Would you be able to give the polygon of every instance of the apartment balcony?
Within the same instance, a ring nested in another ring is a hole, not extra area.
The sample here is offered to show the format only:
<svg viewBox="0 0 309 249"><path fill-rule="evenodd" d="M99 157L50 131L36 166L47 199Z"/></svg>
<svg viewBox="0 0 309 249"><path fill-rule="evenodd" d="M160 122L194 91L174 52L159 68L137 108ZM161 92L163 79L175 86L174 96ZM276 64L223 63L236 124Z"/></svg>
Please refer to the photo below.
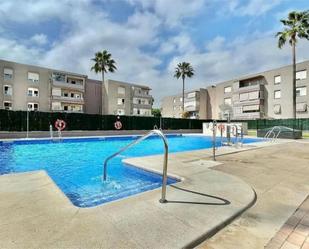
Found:
<svg viewBox="0 0 309 249"><path fill-rule="evenodd" d="M199 101L195 101L197 100L193 98L189 100L187 99L185 99L184 106L185 111L190 112L194 111L198 111L200 107Z"/></svg>
<svg viewBox="0 0 309 249"><path fill-rule="evenodd" d="M233 119L238 120L250 120L263 118L261 112L252 112L248 113L236 114L233 115Z"/></svg>
<svg viewBox="0 0 309 249"><path fill-rule="evenodd" d="M140 92L136 90L134 90L133 93L133 97L148 98L152 98L152 95L150 95L146 93L145 93L142 91Z"/></svg>
<svg viewBox="0 0 309 249"><path fill-rule="evenodd" d="M84 89L84 85L80 84L74 84L68 83L64 81L58 81L54 79L53 80L52 82L55 87L59 87L67 89L77 90L81 92L84 92L85 88Z"/></svg>
<svg viewBox="0 0 309 249"><path fill-rule="evenodd" d="M150 104L139 104L133 103L133 108L144 109L151 109L152 107L152 105Z"/></svg>
<svg viewBox="0 0 309 249"><path fill-rule="evenodd" d="M240 93L248 92L257 91L263 91L264 89L264 85L260 84L258 84L256 85L247 86L243 87L239 87L238 89L234 90L234 94L235 92Z"/></svg>
<svg viewBox="0 0 309 249"><path fill-rule="evenodd" d="M250 105L263 105L264 103L263 99L256 99L252 100L248 99L249 100L241 101L233 101L233 106L237 106Z"/></svg>
<svg viewBox="0 0 309 249"><path fill-rule="evenodd" d="M79 104L83 105L84 103L84 99L82 98L76 98L61 96L52 96L52 100L61 102L66 103Z"/></svg>

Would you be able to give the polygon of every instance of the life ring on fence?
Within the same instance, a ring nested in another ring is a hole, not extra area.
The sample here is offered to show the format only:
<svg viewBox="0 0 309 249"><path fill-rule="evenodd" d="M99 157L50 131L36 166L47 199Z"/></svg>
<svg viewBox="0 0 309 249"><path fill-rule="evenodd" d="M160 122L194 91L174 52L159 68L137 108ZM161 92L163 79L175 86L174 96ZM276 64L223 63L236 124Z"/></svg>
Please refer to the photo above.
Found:
<svg viewBox="0 0 309 249"><path fill-rule="evenodd" d="M122 127L122 123L120 121L116 121L114 124L115 129L120 130Z"/></svg>
<svg viewBox="0 0 309 249"><path fill-rule="evenodd" d="M55 128L59 130L57 131L61 131L65 129L66 127L66 122L64 120L58 119L55 121Z"/></svg>
<svg viewBox="0 0 309 249"><path fill-rule="evenodd" d="M218 128L220 131L221 132L223 133L225 130L225 125L221 124L220 125L219 123Z"/></svg>

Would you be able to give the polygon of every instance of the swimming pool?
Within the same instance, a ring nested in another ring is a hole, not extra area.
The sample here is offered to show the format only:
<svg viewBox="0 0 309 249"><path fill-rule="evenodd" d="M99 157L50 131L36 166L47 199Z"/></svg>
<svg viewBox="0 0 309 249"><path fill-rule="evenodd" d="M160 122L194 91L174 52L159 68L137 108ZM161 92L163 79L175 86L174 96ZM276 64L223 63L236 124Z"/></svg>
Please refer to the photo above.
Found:
<svg viewBox="0 0 309 249"><path fill-rule="evenodd" d="M109 162L108 173L108 178L106 182L102 182L102 168L104 160L110 155L137 138L136 136L120 137L85 138L71 139L65 139L61 142L54 142L50 140L20 140L12 142L0 142L0 174L7 174L17 172L25 172L37 170L46 170L49 175L66 195L70 199L73 204L79 207L90 207L160 187L162 182L162 178L159 174L152 173L133 167L125 165L121 162L124 158L159 154L163 154L163 145L161 140L157 137L151 137L124 152L124 153L114 158ZM167 135L169 146L169 152L177 152L210 148L212 144L211 138L203 136L177 135ZM251 139L246 138L243 142L247 143L259 141L259 139ZM176 179L168 178L168 184L175 183ZM218 139L217 143L219 147L220 142Z"/></svg>

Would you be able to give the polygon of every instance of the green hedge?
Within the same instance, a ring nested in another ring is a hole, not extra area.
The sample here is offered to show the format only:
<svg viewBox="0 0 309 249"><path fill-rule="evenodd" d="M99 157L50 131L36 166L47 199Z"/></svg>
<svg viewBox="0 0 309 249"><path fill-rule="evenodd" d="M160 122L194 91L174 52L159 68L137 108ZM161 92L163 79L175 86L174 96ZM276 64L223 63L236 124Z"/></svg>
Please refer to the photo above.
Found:
<svg viewBox="0 0 309 249"><path fill-rule="evenodd" d="M66 121L67 125L66 130L115 130L114 124L118 117L114 115L97 115L77 113L66 113L62 112L58 113L54 112L29 112L29 131L45 131L49 130L49 125L54 123L57 119L62 119ZM258 120L250 120L244 121L238 120L233 122L248 122L248 129L260 129L269 128L275 126L286 126L294 129L305 130L309 130L309 119L275 119L271 120L267 119L262 119ZM26 131L26 123L27 111L15 111L1 110L0 108L0 131ZM124 131L125 130L148 130L153 129L154 125L160 128L160 118L154 117L126 116L120 116ZM211 120L179 119L172 118L161 118L161 127L164 129L202 129L202 123L213 121ZM222 123L226 121L218 121Z"/></svg>
<svg viewBox="0 0 309 249"><path fill-rule="evenodd" d="M49 125L54 123L57 119L63 119L67 124L66 130L115 130L114 124L118 117L114 115L97 115L76 113L36 112L29 112L29 131L45 131L49 130ZM27 121L27 111L16 111L0 110L0 131L26 131ZM153 129L154 125L160 128L160 118L154 117L123 116L122 116L119 117L123 125L123 130L148 130ZM179 119L172 118L161 118L162 129L202 129L202 123L210 120Z"/></svg>
<svg viewBox="0 0 309 249"><path fill-rule="evenodd" d="M309 119L258 119L260 120L256 120L244 121L248 123L248 129L253 129L257 130L274 127L275 126L285 126L293 129L302 130L309 130Z"/></svg>

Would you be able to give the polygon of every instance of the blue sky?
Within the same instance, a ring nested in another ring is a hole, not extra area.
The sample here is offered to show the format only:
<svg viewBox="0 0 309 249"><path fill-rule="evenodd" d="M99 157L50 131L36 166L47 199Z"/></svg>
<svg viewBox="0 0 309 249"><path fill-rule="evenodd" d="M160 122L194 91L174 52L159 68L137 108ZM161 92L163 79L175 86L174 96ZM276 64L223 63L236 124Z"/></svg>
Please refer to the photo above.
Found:
<svg viewBox="0 0 309 249"><path fill-rule="evenodd" d="M309 10L308 0L196 0L189 1L183 0L43 0L0 0L0 57L4 59L67 70L86 74L99 80L99 76L90 71L92 57L96 51L106 49L110 51L117 62L118 72L106 76L113 79L151 85L157 106L161 98L167 95L181 92L181 83L172 77L177 62L189 61L195 69L195 77L187 81L186 89L194 89L242 75L265 70L291 63L290 49L287 45L282 51L276 47L275 33L282 28L279 20L285 17L290 10ZM298 61L309 59L309 41L300 41L298 45Z"/></svg>

